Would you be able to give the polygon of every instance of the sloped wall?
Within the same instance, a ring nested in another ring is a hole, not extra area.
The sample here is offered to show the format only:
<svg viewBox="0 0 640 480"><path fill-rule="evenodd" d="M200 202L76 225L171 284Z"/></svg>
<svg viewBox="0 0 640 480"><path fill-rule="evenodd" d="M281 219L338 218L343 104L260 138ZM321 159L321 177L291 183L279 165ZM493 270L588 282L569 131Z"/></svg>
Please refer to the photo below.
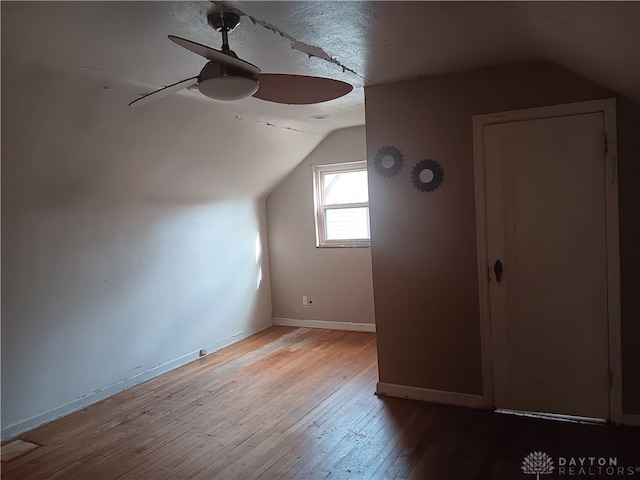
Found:
<svg viewBox="0 0 640 480"><path fill-rule="evenodd" d="M567 71L548 63L532 62L370 87L366 89L367 154L370 164L369 176L372 240L372 261L380 375L380 382L469 394L482 394L482 378L476 252L472 116L481 114L612 97L613 94ZM622 263L622 301L624 410L630 413L640 412L640 383L636 367L639 362L640 340L637 320L640 316L637 289L639 283L638 242L638 178L638 108L620 97L618 101L619 141L621 259ZM414 163L429 157L442 163L445 174L443 185L433 193L425 194L413 188L408 175ZM390 144L401 149L405 157L404 171L396 177L382 179L371 167L372 158L380 148Z"/></svg>
<svg viewBox="0 0 640 480"><path fill-rule="evenodd" d="M2 87L2 433L3 439L79 408L196 358L201 347L212 351L271 325L270 281L264 200L253 190L245 188L260 172L260 167L243 172L244 157L232 157L235 164L220 158L207 127L226 120L213 106L180 97L138 112L127 108L128 101L136 96L136 90L87 73L74 74L41 70L5 55L3 36ZM243 141L243 146L256 153L252 140L261 145L263 158L268 158L288 140L294 151L302 134L257 126L251 130L264 133ZM228 138L232 155L234 139ZM211 123L196 120L210 117ZM239 132L248 127L236 125Z"/></svg>

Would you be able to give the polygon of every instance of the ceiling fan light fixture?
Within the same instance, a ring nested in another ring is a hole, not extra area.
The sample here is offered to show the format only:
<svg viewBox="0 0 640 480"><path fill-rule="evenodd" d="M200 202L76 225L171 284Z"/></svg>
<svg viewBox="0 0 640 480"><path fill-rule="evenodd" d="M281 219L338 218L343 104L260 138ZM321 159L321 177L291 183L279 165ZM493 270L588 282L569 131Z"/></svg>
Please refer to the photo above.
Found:
<svg viewBox="0 0 640 480"><path fill-rule="evenodd" d="M198 90L206 96L215 100L226 101L234 101L249 97L256 93L259 87L259 81L253 78L244 76L218 76L203 79L198 82Z"/></svg>

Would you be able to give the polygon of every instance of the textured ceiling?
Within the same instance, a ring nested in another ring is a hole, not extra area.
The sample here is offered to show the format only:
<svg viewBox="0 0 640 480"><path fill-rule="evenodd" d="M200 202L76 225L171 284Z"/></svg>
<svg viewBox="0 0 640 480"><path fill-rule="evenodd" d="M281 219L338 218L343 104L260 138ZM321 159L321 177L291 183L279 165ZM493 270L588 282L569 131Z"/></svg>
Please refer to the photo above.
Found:
<svg viewBox="0 0 640 480"><path fill-rule="evenodd" d="M203 171L212 178L221 176L214 172L237 172L223 179L224 188L258 194L272 187L332 130L364 123L364 86L520 61L547 59L640 102L640 2L249 2L217 2L2 2L3 97L6 73L5 63L23 72L57 72L60 77L84 79L111 92L111 108L122 108L118 117L145 138L155 133L167 136L191 158L200 158L198 172L182 172L181 189L202 178ZM206 25L206 11L222 4L243 14L241 23L230 36L231 47L242 58L259 66L263 71L325 76L353 83L355 91L340 99L314 106L281 106L252 98L224 105L202 97L198 92L186 91L136 110L125 109L129 101L164 86L198 74L205 61L167 40L168 33L220 48L220 36ZM208 172L205 152L218 152L219 161ZM189 125L189 134L171 129L171 125ZM20 88L28 88L36 79L25 78ZM219 186L213 181L202 188Z"/></svg>

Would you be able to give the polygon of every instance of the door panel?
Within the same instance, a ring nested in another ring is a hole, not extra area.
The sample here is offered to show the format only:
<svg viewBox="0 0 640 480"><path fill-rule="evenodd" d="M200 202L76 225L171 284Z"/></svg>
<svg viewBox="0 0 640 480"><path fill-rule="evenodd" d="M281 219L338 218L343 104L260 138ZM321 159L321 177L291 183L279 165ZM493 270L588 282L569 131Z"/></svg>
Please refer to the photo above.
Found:
<svg viewBox="0 0 640 480"><path fill-rule="evenodd" d="M501 408L607 418L609 409L607 289L605 183L605 166L602 148L603 118L601 112L484 126L487 203L487 228L489 265L500 259L503 264L503 279L499 284L493 275L490 284L495 406Z"/></svg>

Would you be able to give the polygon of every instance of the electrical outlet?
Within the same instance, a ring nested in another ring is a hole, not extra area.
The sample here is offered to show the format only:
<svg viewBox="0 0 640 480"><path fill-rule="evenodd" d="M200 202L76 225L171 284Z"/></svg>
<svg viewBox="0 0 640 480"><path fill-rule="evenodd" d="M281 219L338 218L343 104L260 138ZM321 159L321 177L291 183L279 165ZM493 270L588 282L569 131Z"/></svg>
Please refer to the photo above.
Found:
<svg viewBox="0 0 640 480"><path fill-rule="evenodd" d="M205 349L201 349L199 352L199 356L202 357L206 356L207 354L207 350Z"/></svg>
<svg viewBox="0 0 640 480"><path fill-rule="evenodd" d="M302 299L302 306L304 307L308 307L308 298L307 296L303 296Z"/></svg>

